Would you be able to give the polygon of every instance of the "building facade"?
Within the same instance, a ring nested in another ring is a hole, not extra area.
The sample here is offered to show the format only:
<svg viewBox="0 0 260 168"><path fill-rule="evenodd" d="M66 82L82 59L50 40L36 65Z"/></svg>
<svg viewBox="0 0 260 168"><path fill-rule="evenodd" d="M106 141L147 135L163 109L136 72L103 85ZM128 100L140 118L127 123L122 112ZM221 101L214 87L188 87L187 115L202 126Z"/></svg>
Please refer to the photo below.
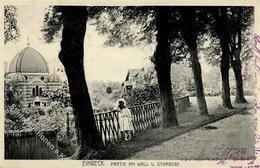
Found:
<svg viewBox="0 0 260 168"><path fill-rule="evenodd" d="M142 83L144 72L144 68L140 69L129 69L127 73L126 78L123 84L122 84L124 88L124 91L130 90L134 88L139 84Z"/></svg>
<svg viewBox="0 0 260 168"><path fill-rule="evenodd" d="M39 52L34 49L30 47L27 47L15 55L10 64L9 69L6 76L6 80L9 80L13 82L19 83L19 91L23 98L23 105L26 107L38 106L39 107L46 107L49 103L49 99L42 94L46 91L56 90L63 87L63 82L58 75L54 72L50 73L49 67L47 62L44 58Z"/></svg>

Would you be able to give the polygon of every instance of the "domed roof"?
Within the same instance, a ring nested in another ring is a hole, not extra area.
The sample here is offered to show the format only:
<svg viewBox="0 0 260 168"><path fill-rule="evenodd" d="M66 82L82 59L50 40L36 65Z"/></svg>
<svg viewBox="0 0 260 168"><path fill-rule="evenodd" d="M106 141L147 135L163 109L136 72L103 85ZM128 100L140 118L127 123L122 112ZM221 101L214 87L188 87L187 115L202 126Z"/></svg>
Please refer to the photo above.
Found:
<svg viewBox="0 0 260 168"><path fill-rule="evenodd" d="M11 81L16 82L26 82L26 79L24 75L20 73L14 73L11 78Z"/></svg>
<svg viewBox="0 0 260 168"><path fill-rule="evenodd" d="M28 47L26 47L26 48L19 52L13 59L10 64L9 68L9 72L12 73L18 72L27 73L49 73L49 68L47 63L43 56L37 51L32 48Z"/></svg>
<svg viewBox="0 0 260 168"><path fill-rule="evenodd" d="M58 75L54 72L55 73L52 73L49 77L49 81L47 82L54 83L61 83L62 81Z"/></svg>

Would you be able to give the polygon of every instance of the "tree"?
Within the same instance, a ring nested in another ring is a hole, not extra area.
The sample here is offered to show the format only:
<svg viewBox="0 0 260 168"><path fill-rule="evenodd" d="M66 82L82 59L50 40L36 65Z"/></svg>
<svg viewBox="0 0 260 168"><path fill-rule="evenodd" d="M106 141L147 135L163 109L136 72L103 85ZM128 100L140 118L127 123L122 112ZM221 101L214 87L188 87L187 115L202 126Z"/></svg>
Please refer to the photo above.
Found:
<svg viewBox="0 0 260 168"><path fill-rule="evenodd" d="M197 46L198 36L198 29L196 25L196 15L197 15L195 7L182 7L184 8L180 8L181 21L180 22L180 30L185 41L189 49L189 50L191 57L190 56L191 61L191 65L194 77L195 89L197 98L198 110L199 114L202 115L208 115L207 105L206 103L203 86L201 71L201 66L199 62ZM202 26L204 25L199 25Z"/></svg>
<svg viewBox="0 0 260 168"><path fill-rule="evenodd" d="M226 7L222 7L220 8L216 8L212 9L212 13L216 23L215 24L215 31L220 41L220 44L222 53L221 58L220 65L222 80L222 102L224 107L227 108L233 108L231 103L230 96L229 76L229 69L230 61L229 57L230 53L229 46L230 42L228 36L229 38L229 36L228 32L230 27L229 28L228 20L227 11Z"/></svg>
<svg viewBox="0 0 260 168"><path fill-rule="evenodd" d="M160 94L160 100L163 113L162 116L162 127L165 128L170 127L168 126L178 125L178 123L175 109L174 104L172 92L171 75L171 65L172 59L169 40L169 35L171 31L170 28L170 19L171 15L170 11L170 7L155 7L155 17L156 27L157 31L156 38L157 43L154 55L154 59L155 69L157 73L157 78L159 86Z"/></svg>
<svg viewBox="0 0 260 168"><path fill-rule="evenodd" d="M25 115L25 111L22 107L23 99L20 92L21 86L19 83L11 81L5 80L4 87L4 98L5 118L5 130L7 131L16 130L20 130L24 121L23 121L21 116Z"/></svg>
<svg viewBox="0 0 260 168"><path fill-rule="evenodd" d="M252 25L253 12L252 8L248 7L233 7L229 9L229 11L230 15L228 19L231 26L231 31L229 31L230 45L230 50L231 50L230 54L231 66L233 69L235 75L236 83L236 94L235 103L245 103L247 102L244 96L243 84L242 73L241 71L242 69L241 57L245 55L241 55L242 49L242 39L244 43L246 40L242 37L249 36L250 36L250 32L245 30L249 27L249 30Z"/></svg>
<svg viewBox="0 0 260 168"><path fill-rule="evenodd" d="M242 62L248 60L253 56L250 52L250 48L247 47L247 44L250 40L252 29L252 16L253 8L249 7L223 7L221 8L212 8L211 13L213 16L212 21L210 27L210 42L208 46L205 50L207 52L206 61L212 65L217 65L221 64L223 54L223 50L229 57L229 64L226 64L226 66L232 67L235 75L236 83L236 97L235 102L239 102L242 103L247 101L244 98L243 87L243 83L241 71L242 67ZM227 86L227 80L222 82ZM221 31L225 34L218 33L216 32ZM229 46L222 48L224 44ZM224 89L224 92L227 91L227 89ZM226 104L225 106L231 106ZM223 15L221 17L221 12Z"/></svg>
<svg viewBox="0 0 260 168"><path fill-rule="evenodd" d="M21 109L22 108L23 98L20 92L21 88L21 86L18 82L14 82L10 80L5 80L4 91L4 101L5 109L9 109L12 106L14 106Z"/></svg>
<svg viewBox="0 0 260 168"><path fill-rule="evenodd" d="M4 6L4 44L6 44L8 42L18 40L20 33L19 29L17 25L17 8L15 6L11 5L8 5Z"/></svg>
<svg viewBox="0 0 260 168"><path fill-rule="evenodd" d="M87 84L85 78L83 61L84 53L84 40L86 29L86 23L89 17L92 13L90 12L96 12L95 10L91 10L91 7L77 6L63 6L61 7L55 7L46 14L45 21L45 25L43 29L45 39L50 39L50 42L53 38L52 37L57 34L61 27L60 24L61 22L63 27L62 32L61 50L59 54L59 58L63 65L68 79L70 95L71 95L71 101L75 118L75 124L78 135L78 148L73 156L74 159L91 159L100 157L98 151L103 148L101 136L98 131L96 126L90 97L88 90ZM50 24L50 22L54 22L56 24Z"/></svg>

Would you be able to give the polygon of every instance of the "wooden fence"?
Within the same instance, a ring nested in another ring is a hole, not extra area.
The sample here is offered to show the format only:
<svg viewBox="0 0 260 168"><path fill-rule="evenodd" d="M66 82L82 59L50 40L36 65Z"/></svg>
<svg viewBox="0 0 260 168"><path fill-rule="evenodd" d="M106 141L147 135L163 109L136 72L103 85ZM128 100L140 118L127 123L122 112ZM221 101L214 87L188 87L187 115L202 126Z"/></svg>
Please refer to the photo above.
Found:
<svg viewBox="0 0 260 168"><path fill-rule="evenodd" d="M36 135L36 132L31 131L29 132L21 132L9 133L5 133L5 137L4 141L5 145L5 159L53 159L57 158L57 156L54 151L54 150L58 148L57 145L57 138L56 136L57 132L55 131L42 131L41 134ZM51 143L54 147L53 151L47 144L46 140Z"/></svg>
<svg viewBox="0 0 260 168"><path fill-rule="evenodd" d="M160 104L159 102L154 102L156 103L153 103L142 105L131 107L129 108L131 112L133 118L132 122L134 127L134 134L137 134L146 129L159 127L161 123L161 119ZM98 130L101 133L104 144L116 142L122 138L122 136L119 130L119 124L118 111L111 111L109 112L103 112L94 114L95 119ZM189 96L186 96L175 99L174 100L175 104L177 113L180 113L187 109L190 105Z"/></svg>

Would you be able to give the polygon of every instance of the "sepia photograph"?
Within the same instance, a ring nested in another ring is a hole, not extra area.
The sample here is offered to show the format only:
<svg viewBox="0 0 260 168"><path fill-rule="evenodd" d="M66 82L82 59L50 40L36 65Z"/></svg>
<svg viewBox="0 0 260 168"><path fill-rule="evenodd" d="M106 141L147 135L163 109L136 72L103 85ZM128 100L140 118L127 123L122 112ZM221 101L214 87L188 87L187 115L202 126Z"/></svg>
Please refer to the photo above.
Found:
<svg viewBox="0 0 260 168"><path fill-rule="evenodd" d="M256 109L260 108L256 99L256 76L260 70L257 62L260 57L260 36L255 31L255 6L249 6L134 6L123 6L51 5L46 3L37 5L3 5L3 15L4 40L3 44L4 86L4 160L182 160L211 160L222 164L229 160L255 160L258 151L255 146L260 140L256 133ZM158 162L157 166L177 166L178 162ZM144 162L134 166L150 166ZM111 162L111 166L121 166L116 162Z"/></svg>

